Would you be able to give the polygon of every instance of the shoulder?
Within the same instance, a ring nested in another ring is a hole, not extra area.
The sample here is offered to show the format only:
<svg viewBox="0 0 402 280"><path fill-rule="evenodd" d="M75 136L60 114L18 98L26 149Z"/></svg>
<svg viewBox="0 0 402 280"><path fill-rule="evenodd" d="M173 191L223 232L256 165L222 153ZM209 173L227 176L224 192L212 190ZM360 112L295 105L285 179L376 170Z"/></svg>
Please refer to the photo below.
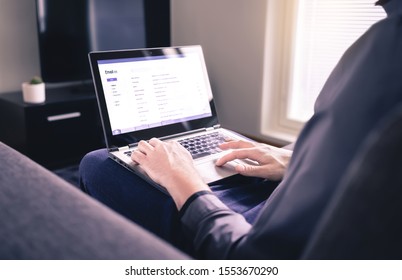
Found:
<svg viewBox="0 0 402 280"><path fill-rule="evenodd" d="M367 31L355 44L365 43L365 45L367 40L372 41L372 47L380 47L385 48L388 46L397 46L401 47L402 35L402 14L398 14L393 16L388 17L376 23L370 27ZM396 43L399 42L399 44Z"/></svg>

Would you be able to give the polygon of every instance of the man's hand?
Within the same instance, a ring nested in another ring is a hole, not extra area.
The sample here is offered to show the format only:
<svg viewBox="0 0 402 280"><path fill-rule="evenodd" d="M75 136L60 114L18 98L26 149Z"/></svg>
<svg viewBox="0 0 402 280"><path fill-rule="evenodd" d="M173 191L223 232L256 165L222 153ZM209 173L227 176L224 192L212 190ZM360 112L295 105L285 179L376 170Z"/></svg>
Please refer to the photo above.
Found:
<svg viewBox="0 0 402 280"><path fill-rule="evenodd" d="M219 145L222 150L233 149L231 151L216 162L217 167L233 160L238 159L250 160L250 163L238 164L236 167L236 171L240 174L247 176L251 176L264 178L277 181L282 179L286 170L292 154L292 151L285 149L279 148L264 144L242 141L230 141Z"/></svg>
<svg viewBox="0 0 402 280"><path fill-rule="evenodd" d="M166 188L175 201L177 207L180 209L187 199L194 193L203 190L209 190L209 187L203 183L202 179L194 167L193 160L189 152L177 142L173 141L167 142L163 142L155 138L153 138L147 142L145 141L140 141L137 149L133 152L131 157L133 161L140 165L150 177L153 180Z"/></svg>

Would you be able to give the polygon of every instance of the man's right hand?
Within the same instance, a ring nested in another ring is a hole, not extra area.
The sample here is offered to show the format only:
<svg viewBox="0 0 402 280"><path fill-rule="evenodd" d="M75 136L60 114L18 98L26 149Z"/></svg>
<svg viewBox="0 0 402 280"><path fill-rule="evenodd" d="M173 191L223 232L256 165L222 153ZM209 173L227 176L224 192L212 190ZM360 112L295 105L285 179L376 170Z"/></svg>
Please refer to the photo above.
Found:
<svg viewBox="0 0 402 280"><path fill-rule="evenodd" d="M292 155L292 151L285 149L272 146L265 144L243 141L229 141L220 145L221 150L227 150L232 149L229 153L225 155L216 162L216 166L221 166L228 162L238 159L245 159L246 161L237 165L235 168L238 173L243 175L263 178L278 181L282 179L287 168ZM246 163L248 159L251 163Z"/></svg>

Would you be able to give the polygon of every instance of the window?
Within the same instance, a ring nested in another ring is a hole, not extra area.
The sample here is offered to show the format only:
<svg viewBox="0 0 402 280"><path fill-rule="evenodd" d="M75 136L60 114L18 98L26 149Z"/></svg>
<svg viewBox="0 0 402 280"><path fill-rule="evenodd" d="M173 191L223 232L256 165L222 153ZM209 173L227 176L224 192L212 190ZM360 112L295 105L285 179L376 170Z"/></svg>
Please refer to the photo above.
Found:
<svg viewBox="0 0 402 280"><path fill-rule="evenodd" d="M311 117L315 100L330 73L346 49L374 23L385 17L385 13L381 7L374 6L374 0L288 0L284 1L268 0L265 71L262 130L264 135L269 135L275 138L281 138L288 141L293 141L303 124Z"/></svg>

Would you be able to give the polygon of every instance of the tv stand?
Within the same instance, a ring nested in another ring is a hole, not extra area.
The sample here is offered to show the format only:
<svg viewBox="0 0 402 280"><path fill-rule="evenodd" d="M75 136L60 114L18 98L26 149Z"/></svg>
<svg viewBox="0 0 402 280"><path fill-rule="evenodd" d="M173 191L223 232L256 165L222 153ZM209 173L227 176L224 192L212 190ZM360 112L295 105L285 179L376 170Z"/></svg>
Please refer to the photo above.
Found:
<svg viewBox="0 0 402 280"><path fill-rule="evenodd" d="M79 162L83 155L92 150L104 147L104 142L97 104L94 92L89 90L81 90L79 95L69 87L46 89L46 102L39 104L33 104L23 103L22 92L16 92L0 94L0 140L23 153L34 160L50 169L58 168Z"/></svg>
<svg viewBox="0 0 402 280"><path fill-rule="evenodd" d="M95 89L92 80L83 80L81 81L76 81L66 82L54 83L46 82L46 91L54 92L55 91L68 92L71 94L95 95Z"/></svg>
<svg viewBox="0 0 402 280"><path fill-rule="evenodd" d="M71 86L70 89L73 94L95 94L95 90L93 85L92 82L90 83L83 84Z"/></svg>

